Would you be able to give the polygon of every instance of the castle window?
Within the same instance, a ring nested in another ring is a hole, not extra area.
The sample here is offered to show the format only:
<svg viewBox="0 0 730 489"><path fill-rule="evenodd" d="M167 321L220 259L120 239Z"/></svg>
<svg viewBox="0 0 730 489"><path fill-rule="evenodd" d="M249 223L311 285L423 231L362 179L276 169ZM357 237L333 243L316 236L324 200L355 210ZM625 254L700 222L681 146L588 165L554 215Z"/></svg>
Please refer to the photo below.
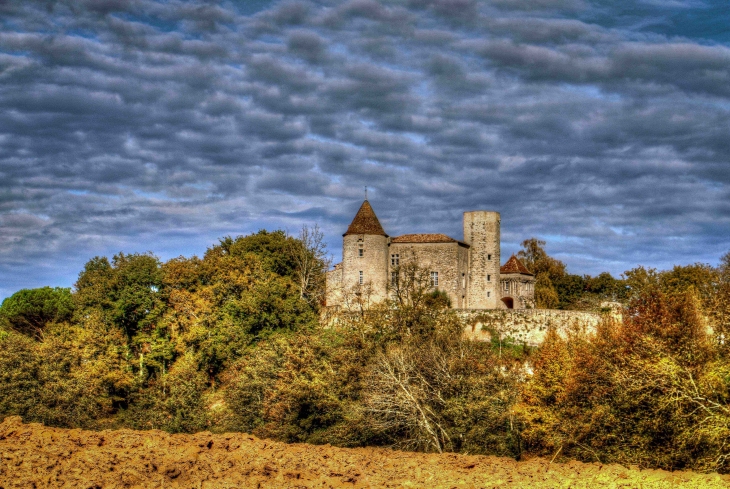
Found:
<svg viewBox="0 0 730 489"><path fill-rule="evenodd" d="M488 274L487 277L487 281L490 282L491 280L491 275Z"/></svg>
<svg viewBox="0 0 730 489"><path fill-rule="evenodd" d="M434 271L433 270L430 274L431 278L431 286L434 287L438 287L439 283L438 282L438 272Z"/></svg>
<svg viewBox="0 0 730 489"><path fill-rule="evenodd" d="M487 297L490 297L491 292L488 291L487 293Z"/></svg>
<svg viewBox="0 0 730 489"><path fill-rule="evenodd" d="M486 255L488 256L488 260L491 260L492 259L492 255L490 254Z"/></svg>
<svg viewBox="0 0 730 489"><path fill-rule="evenodd" d="M509 291L509 282L505 282L504 285L504 289L505 291Z"/></svg>
<svg viewBox="0 0 730 489"><path fill-rule="evenodd" d="M391 272L391 285L394 286L397 284L397 272Z"/></svg>
<svg viewBox="0 0 730 489"><path fill-rule="evenodd" d="M392 254L391 257L391 266L399 266L399 254Z"/></svg>
<svg viewBox="0 0 730 489"><path fill-rule="evenodd" d="M359 283L361 286L364 282L364 278L363 271L359 271Z"/></svg>
<svg viewBox="0 0 730 489"><path fill-rule="evenodd" d="M462 288L465 288L466 286L466 282L465 275L466 274L462 273Z"/></svg>
<svg viewBox="0 0 730 489"><path fill-rule="evenodd" d="M363 257L364 255L364 249L362 244L359 245L358 253L358 257Z"/></svg>

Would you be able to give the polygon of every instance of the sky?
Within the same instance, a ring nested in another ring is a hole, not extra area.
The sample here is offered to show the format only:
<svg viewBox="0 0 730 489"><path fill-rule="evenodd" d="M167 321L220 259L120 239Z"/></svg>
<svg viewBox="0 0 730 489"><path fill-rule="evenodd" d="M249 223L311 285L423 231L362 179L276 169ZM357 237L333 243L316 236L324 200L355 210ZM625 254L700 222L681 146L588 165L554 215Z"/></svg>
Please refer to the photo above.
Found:
<svg viewBox="0 0 730 489"><path fill-rule="evenodd" d="M501 212L503 262L529 237L544 239L549 253L567 264L570 273L593 274L608 271L616 276L639 265L661 269L698 262L715 265L730 248L730 6L726 0L400 0L200 2L136 0L0 1L0 300L25 287L72 286L86 262L94 256L151 251L162 259L202 254L220 238L282 228L293 235L304 225L320 225L335 261L341 258L341 236L368 192L368 198L389 235L431 231L462 238L462 211L482 209Z"/></svg>

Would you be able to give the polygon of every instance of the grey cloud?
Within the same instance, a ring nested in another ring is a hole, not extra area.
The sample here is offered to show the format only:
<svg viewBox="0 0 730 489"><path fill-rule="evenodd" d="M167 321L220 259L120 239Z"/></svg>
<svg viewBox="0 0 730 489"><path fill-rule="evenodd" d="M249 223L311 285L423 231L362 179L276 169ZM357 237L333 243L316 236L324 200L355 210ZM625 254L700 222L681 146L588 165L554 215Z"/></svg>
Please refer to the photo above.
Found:
<svg viewBox="0 0 730 489"><path fill-rule="evenodd" d="M730 48L719 46L705 46L683 43L650 44L637 42L626 42L607 46L602 53L593 47L578 47L571 45L564 48L557 48L518 43L508 40L496 40L472 44L477 51L498 66L515 70L530 79L561 81L571 83L596 83L612 90L622 90L620 83L634 81L674 86L682 90L726 97L730 92Z"/></svg>
<svg viewBox="0 0 730 489"><path fill-rule="evenodd" d="M288 40L288 49L293 53L311 62L322 62L327 58L326 54L327 44L325 40L313 31L297 30L290 34Z"/></svg>
<svg viewBox="0 0 730 489"><path fill-rule="evenodd" d="M288 2L274 8L272 12L264 14L270 16L280 25L300 25L305 23L310 12L311 7L309 4L302 2Z"/></svg>
<svg viewBox="0 0 730 489"><path fill-rule="evenodd" d="M379 113L402 111L415 100L410 93L412 78L407 72L401 72L371 64L358 64L347 67L346 78L330 83L327 90L334 100L357 110L363 109Z"/></svg>
<svg viewBox="0 0 730 489"><path fill-rule="evenodd" d="M491 32L500 35L508 35L512 39L519 42L532 43L561 44L577 42L583 42L591 44L602 42L620 42L620 37L600 26L588 24L577 19L561 19L527 18L518 17L516 18L499 18L491 19L486 23Z"/></svg>

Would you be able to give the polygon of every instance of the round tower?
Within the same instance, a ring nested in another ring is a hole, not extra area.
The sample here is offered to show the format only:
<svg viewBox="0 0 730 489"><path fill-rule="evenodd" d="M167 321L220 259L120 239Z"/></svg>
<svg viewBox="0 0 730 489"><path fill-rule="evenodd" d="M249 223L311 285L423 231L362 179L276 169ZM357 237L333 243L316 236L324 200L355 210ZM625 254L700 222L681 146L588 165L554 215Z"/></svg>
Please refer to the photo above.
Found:
<svg viewBox="0 0 730 489"><path fill-rule="evenodd" d="M384 300L387 296L388 236L383 229L369 202L365 200L347 230L343 235L342 266L342 285L347 288L362 286L362 290L370 292L370 300L375 302Z"/></svg>
<svg viewBox="0 0 730 489"><path fill-rule="evenodd" d="M500 308L500 213L491 211L471 211L463 213L464 241L470 245L469 252L469 279L467 284L466 307L473 309L495 309Z"/></svg>

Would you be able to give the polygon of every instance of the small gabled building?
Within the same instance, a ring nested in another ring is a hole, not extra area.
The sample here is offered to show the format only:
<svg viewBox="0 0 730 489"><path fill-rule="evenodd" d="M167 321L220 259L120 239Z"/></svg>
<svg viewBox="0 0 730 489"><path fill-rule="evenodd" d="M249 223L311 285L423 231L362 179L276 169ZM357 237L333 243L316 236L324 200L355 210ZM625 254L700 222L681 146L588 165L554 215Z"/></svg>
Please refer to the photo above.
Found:
<svg viewBox="0 0 730 489"><path fill-rule="evenodd" d="M369 302L378 302L387 298L390 283L397 279L395 275L398 267L412 261L428 271L431 286L446 293L450 299L452 307L462 309L490 309L531 307L534 287L518 286L519 295L503 294L503 291L512 291L512 284L526 284L532 276L514 255L504 266L500 268L500 214L492 211L464 211L463 223L464 239L458 240L443 234L412 234L390 237L382 227L370 203L365 199L343 236L342 261L327 273L326 306L342 306L353 290L360 297L366 294ZM502 280L502 269L506 270L506 281Z"/></svg>
<svg viewBox="0 0 730 489"><path fill-rule="evenodd" d="M502 301L508 309L519 309L534 308L534 293L535 277L514 254L500 269L500 276Z"/></svg>

